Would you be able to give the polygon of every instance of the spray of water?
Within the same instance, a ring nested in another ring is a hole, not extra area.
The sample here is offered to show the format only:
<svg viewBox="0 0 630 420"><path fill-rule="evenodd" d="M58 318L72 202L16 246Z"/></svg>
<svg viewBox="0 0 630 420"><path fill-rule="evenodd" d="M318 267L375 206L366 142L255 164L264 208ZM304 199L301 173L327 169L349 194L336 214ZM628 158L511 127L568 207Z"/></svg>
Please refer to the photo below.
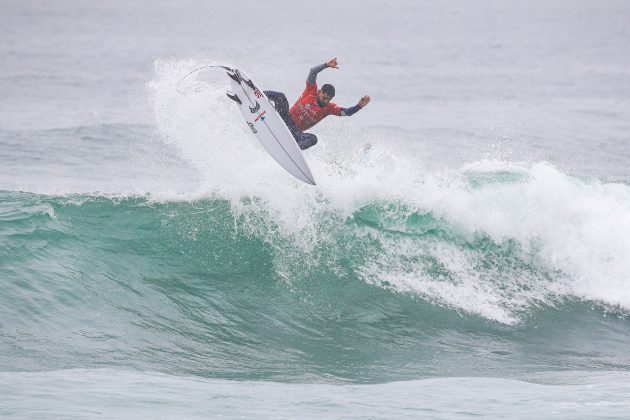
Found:
<svg viewBox="0 0 630 420"><path fill-rule="evenodd" d="M203 65L216 64L191 60L157 61L154 79L148 85L150 99L163 141L176 147L184 158L200 171L203 181L199 194L218 196L231 202L232 210L252 234L259 235L277 248L275 265L279 274L289 282L299 277L296 272L322 263L321 258L333 258L321 249L348 250L348 242L373 243L363 258L353 261L352 270L367 283L407 293L505 323L515 323L528 308L564 297L597 301L630 310L630 188L622 184L607 184L568 176L545 162L476 161L450 173L429 173L420 154L409 152L394 135L358 128L345 121L317 132L324 140L304 154L319 182L315 189L290 177L269 157L250 132L232 103L225 97L226 77L214 68L198 75L185 95L177 91L182 76ZM430 215L446 234L429 236L414 220ZM351 223L367 209L373 209L373 220L367 224ZM483 249L490 243L492 252Z"/></svg>

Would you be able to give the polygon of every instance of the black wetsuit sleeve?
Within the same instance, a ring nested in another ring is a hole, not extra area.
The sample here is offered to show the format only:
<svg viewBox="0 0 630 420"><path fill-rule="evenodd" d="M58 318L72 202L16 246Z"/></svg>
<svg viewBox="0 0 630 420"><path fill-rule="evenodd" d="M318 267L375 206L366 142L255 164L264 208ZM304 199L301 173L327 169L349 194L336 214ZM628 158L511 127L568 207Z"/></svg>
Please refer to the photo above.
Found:
<svg viewBox="0 0 630 420"><path fill-rule="evenodd" d="M271 91L264 91L270 101L276 102L283 94L279 92Z"/></svg>
<svg viewBox="0 0 630 420"><path fill-rule="evenodd" d="M326 63L319 65L312 68L311 68L308 76L306 82L311 84L315 84L316 82L317 74L323 70L328 67Z"/></svg>
<svg viewBox="0 0 630 420"><path fill-rule="evenodd" d="M358 104L354 106L349 108L341 108L341 115L344 116L350 116L354 114L360 110L361 108Z"/></svg>

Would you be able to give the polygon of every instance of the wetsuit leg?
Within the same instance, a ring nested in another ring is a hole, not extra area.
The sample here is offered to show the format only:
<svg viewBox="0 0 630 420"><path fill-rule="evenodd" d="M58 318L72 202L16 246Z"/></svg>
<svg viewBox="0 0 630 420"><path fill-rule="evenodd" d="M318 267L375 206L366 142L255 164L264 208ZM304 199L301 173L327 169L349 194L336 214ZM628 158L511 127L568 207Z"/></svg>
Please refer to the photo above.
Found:
<svg viewBox="0 0 630 420"><path fill-rule="evenodd" d="M289 110L289 106L288 101L284 93L272 91L264 91L265 94L274 105L275 108L297 141L298 137L301 133L290 115Z"/></svg>
<svg viewBox="0 0 630 420"><path fill-rule="evenodd" d="M308 133L300 133L300 137L296 137L296 140L301 150L305 150L313 146L317 143L317 138L314 134Z"/></svg>
<svg viewBox="0 0 630 420"><path fill-rule="evenodd" d="M265 95L269 98L269 100L273 102L274 106L277 111L284 119L286 114L290 118L288 101L284 93L272 91L264 91Z"/></svg>
<svg viewBox="0 0 630 420"><path fill-rule="evenodd" d="M273 102L275 108L289 129L301 149L304 150L311 147L317 143L317 138L315 135L308 133L303 133L298 129L289 112L289 105L286 97L282 92L268 91L264 91L265 95Z"/></svg>

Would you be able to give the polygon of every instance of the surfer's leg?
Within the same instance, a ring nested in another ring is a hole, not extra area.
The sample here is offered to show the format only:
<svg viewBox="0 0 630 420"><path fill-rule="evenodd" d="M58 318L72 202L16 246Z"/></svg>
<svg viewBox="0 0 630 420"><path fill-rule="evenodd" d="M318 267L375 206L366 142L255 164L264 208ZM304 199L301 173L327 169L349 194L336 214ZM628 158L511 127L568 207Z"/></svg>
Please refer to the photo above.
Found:
<svg viewBox="0 0 630 420"><path fill-rule="evenodd" d="M289 111L289 106L288 101L284 93L272 91L264 91L265 95L274 103L274 106L280 115L288 115Z"/></svg>
<svg viewBox="0 0 630 420"><path fill-rule="evenodd" d="M298 144L301 150L305 150L313 146L317 143L317 138L314 134L306 133L300 133L300 135L299 136L295 136Z"/></svg>
<svg viewBox="0 0 630 420"><path fill-rule="evenodd" d="M297 134L300 132L295 123L290 115L289 110L289 106L288 101L286 97L283 93L279 92L271 91L264 91L265 95L274 103L274 107L285 123L293 135L297 138Z"/></svg>

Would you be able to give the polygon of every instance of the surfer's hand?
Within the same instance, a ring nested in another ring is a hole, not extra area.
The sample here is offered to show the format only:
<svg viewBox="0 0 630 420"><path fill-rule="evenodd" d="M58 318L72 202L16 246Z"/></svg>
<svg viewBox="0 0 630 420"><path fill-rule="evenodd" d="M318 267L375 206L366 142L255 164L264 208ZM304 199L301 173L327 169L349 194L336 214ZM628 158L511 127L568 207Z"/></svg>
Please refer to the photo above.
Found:
<svg viewBox="0 0 630 420"><path fill-rule="evenodd" d="M329 67L333 68L338 69L337 58L334 58L327 62L326 61L326 65Z"/></svg>
<svg viewBox="0 0 630 420"><path fill-rule="evenodd" d="M366 95L359 100L358 105L362 108L363 108L369 103L371 99L370 96Z"/></svg>

